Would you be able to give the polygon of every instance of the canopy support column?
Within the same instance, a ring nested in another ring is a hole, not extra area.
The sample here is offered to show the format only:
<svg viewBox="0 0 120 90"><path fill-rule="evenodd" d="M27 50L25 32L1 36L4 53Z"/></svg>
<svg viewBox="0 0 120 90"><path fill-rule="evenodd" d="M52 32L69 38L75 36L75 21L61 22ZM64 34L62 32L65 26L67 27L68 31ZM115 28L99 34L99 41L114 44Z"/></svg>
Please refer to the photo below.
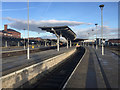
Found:
<svg viewBox="0 0 120 90"><path fill-rule="evenodd" d="M38 42L38 47L42 46L41 45L41 42Z"/></svg>
<svg viewBox="0 0 120 90"><path fill-rule="evenodd" d="M68 48L68 38L67 40L67 50Z"/></svg>
<svg viewBox="0 0 120 90"><path fill-rule="evenodd" d="M51 46L55 45L54 44L53 40L51 43Z"/></svg>
<svg viewBox="0 0 120 90"><path fill-rule="evenodd" d="M92 42L92 48L94 48L94 42Z"/></svg>
<svg viewBox="0 0 120 90"><path fill-rule="evenodd" d="M60 36L58 34L57 41L57 51L59 51L59 44Z"/></svg>
<svg viewBox="0 0 120 90"><path fill-rule="evenodd" d="M47 46L47 42L45 40L45 48Z"/></svg>
<svg viewBox="0 0 120 90"><path fill-rule="evenodd" d="M59 36L53 28L51 28L52 32L53 30L57 38L57 51L61 50L59 48L59 47L60 35Z"/></svg>
<svg viewBox="0 0 120 90"><path fill-rule="evenodd" d="M70 48L72 46L71 39L70 41Z"/></svg>
<svg viewBox="0 0 120 90"><path fill-rule="evenodd" d="M99 46L101 46L101 39L99 39Z"/></svg>
<svg viewBox="0 0 120 90"><path fill-rule="evenodd" d="M18 42L18 48L20 45L19 40Z"/></svg>
<svg viewBox="0 0 120 90"><path fill-rule="evenodd" d="M84 45L84 40L83 42L83 47Z"/></svg>
<svg viewBox="0 0 120 90"><path fill-rule="evenodd" d="M5 41L5 47L9 46L7 45L7 41Z"/></svg>

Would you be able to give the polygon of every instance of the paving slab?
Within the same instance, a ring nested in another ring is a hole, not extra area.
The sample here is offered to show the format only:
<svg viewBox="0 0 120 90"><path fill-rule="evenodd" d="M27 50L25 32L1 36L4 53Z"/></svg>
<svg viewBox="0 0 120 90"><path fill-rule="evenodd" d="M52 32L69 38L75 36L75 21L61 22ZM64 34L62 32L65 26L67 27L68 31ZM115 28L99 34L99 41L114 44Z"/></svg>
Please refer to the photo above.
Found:
<svg viewBox="0 0 120 90"><path fill-rule="evenodd" d="M78 65L73 73L67 82L67 83L65 87L66 88L112 88L117 89L119 88L118 81L119 77L118 79L118 68L119 70L118 65L120 64L119 60L119 56L115 55L117 54L112 53L112 51L108 49L105 49L105 56L101 55L101 50L100 46L97 50L95 48L89 47L84 47L86 48L86 52L85 54Z"/></svg>
<svg viewBox="0 0 120 90"><path fill-rule="evenodd" d="M103 56L101 53L101 49L99 46L99 49L95 50L97 49L94 49L96 54L97 54L98 59L101 65L102 69L103 76L105 80L106 87L111 88L118 88L119 87L118 82L118 69L119 71L118 65L120 65L120 63L118 63L120 59L118 55L114 54L111 50L105 48L105 53Z"/></svg>

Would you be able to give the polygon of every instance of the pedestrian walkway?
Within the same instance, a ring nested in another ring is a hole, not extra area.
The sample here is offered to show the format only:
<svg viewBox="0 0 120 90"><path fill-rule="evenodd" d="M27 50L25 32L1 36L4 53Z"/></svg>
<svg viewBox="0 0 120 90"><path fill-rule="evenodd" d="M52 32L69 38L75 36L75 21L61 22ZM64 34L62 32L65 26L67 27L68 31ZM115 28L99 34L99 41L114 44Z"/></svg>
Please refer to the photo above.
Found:
<svg viewBox="0 0 120 90"><path fill-rule="evenodd" d="M67 88L117 88L119 87L118 82L118 64L120 64L118 61L119 57L113 53L108 49L105 49L105 54L103 57L101 54L101 48L100 48L96 50L95 48L90 47L86 47L85 46L86 50L85 54L77 66L68 80L64 87Z"/></svg>
<svg viewBox="0 0 120 90"><path fill-rule="evenodd" d="M101 55L101 48L100 48L97 50L93 49L95 50L95 54L97 54L97 59L99 60L102 74L103 74L103 77L105 81L106 86L109 88L118 88L118 68L119 70L118 65L120 64L119 61L119 57L110 50L105 48L105 54L103 55Z"/></svg>

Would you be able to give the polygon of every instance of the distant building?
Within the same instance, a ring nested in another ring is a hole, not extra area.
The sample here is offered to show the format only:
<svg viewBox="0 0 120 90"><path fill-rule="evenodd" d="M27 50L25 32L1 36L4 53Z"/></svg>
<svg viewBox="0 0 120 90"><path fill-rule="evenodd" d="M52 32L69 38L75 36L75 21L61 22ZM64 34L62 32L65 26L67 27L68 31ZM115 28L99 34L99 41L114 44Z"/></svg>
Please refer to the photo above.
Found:
<svg viewBox="0 0 120 90"><path fill-rule="evenodd" d="M101 46L102 44L102 38L97 38L97 45ZM105 45L105 39L103 37L103 42ZM95 42L96 44L96 41Z"/></svg>
<svg viewBox="0 0 120 90"><path fill-rule="evenodd" d="M0 31L0 35L1 37L3 33L1 32L3 31Z"/></svg>
<svg viewBox="0 0 120 90"><path fill-rule="evenodd" d="M84 40L84 42L91 42L91 43L96 41L94 40Z"/></svg>
<svg viewBox="0 0 120 90"><path fill-rule="evenodd" d="M108 42L110 45L120 45L120 39L109 39Z"/></svg>
<svg viewBox="0 0 120 90"><path fill-rule="evenodd" d="M38 37L29 37L29 40L34 40L39 41L44 40L42 38ZM27 37L26 39L28 39Z"/></svg>
<svg viewBox="0 0 120 90"><path fill-rule="evenodd" d="M7 25L4 25L4 30L0 31L0 35L1 35L9 37L21 38L21 33L15 30L11 29L7 29Z"/></svg>

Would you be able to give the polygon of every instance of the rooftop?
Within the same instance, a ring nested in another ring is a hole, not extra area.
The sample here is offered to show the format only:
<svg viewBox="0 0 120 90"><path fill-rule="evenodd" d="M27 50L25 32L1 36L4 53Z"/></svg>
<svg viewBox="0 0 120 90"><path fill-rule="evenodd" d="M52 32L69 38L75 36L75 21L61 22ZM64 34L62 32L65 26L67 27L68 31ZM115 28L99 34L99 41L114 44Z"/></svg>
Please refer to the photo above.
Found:
<svg viewBox="0 0 120 90"><path fill-rule="evenodd" d="M41 28L43 30L44 30L51 33L55 34L56 31L57 34L62 36L63 37L67 39L68 38L70 40L74 40L76 38L76 34L67 26L58 26L54 27L38 27ZM55 32L53 31L55 30ZM53 29L53 30L52 31L52 29Z"/></svg>

